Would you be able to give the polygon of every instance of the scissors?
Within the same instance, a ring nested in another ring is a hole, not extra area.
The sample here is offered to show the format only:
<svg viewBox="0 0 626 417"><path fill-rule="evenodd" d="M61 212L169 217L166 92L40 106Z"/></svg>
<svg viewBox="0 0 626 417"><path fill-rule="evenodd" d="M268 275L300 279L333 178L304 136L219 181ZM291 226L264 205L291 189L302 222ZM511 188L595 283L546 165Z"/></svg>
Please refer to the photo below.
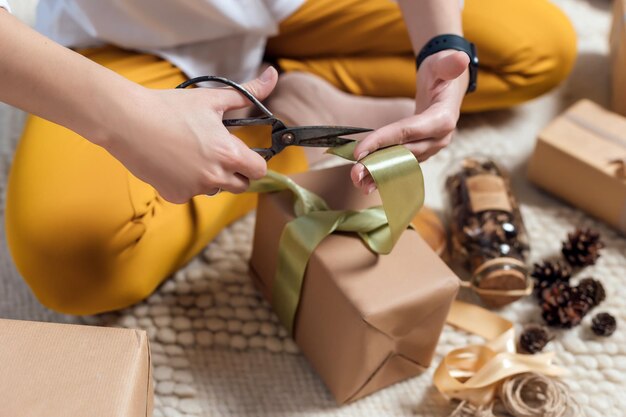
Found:
<svg viewBox="0 0 626 417"><path fill-rule="evenodd" d="M254 104L256 108L262 112L264 116L236 119L223 119L223 124L228 127L241 126L252 126L267 125L272 127L271 137L272 143L270 148L251 148L267 161L289 146L324 147L334 147L349 143L351 140L340 137L340 136L372 131L372 129L352 127L334 126L310 126L288 127L280 120L253 95L247 89L235 82L226 78L215 76L200 76L186 81L175 88L185 88L203 82L218 82L232 87L238 91Z"/></svg>

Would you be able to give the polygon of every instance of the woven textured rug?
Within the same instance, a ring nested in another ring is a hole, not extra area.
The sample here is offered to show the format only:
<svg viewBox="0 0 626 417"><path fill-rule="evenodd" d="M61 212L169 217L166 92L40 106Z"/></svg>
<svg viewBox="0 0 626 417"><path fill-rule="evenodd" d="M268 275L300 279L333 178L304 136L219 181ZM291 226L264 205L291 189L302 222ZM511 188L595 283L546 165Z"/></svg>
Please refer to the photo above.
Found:
<svg viewBox="0 0 626 417"><path fill-rule="evenodd" d="M41 307L29 292L11 263L3 232L0 250L0 317L79 323L146 329L151 340L156 388L156 416L445 416L453 409L432 386L432 368L420 376L398 384L350 405L338 407L248 279L247 264L251 249L254 215L250 214L223 231L195 260L164 283L155 294L140 304L116 313L82 318L58 315ZM622 325L626 320L626 291L622 282L626 276L626 239L602 224L540 192L525 180L525 163L532 149L537 131L570 103L583 96L606 105L608 66L606 36L608 32L610 1L558 0L559 4L573 20L579 35L579 59L571 79L558 91L510 111L463 116L455 142L423 166L427 182L427 204L443 213L444 205L442 195L443 178L453 162L465 156L480 154L495 158L511 170L515 189L522 203L522 211L531 240L533 261L557 253L567 232L578 226L591 226L600 229L607 246L599 262L576 279L591 275L602 281L607 290L608 298L596 311L611 311ZM611 338L599 339L589 331L589 316L580 327L558 333L547 349L557 351L558 362L571 372L565 379L587 416L622 416L626 407L626 332L621 327ZM6 106L0 106L1 183L3 188L12 153L23 123L23 114ZM519 325L540 321L539 309L531 299L519 301L501 310L502 315ZM446 327L441 337L434 364L450 349L481 342L480 338ZM33 1L20 0L16 11L27 21L32 22ZM475 300L472 294L461 293L462 298Z"/></svg>

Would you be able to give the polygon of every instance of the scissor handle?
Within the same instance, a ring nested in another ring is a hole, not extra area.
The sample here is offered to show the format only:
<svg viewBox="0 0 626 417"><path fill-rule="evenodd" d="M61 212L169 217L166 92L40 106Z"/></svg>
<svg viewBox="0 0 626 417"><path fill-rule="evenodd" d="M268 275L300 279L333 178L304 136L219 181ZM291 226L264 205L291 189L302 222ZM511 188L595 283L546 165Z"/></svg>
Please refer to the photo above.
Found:
<svg viewBox="0 0 626 417"><path fill-rule="evenodd" d="M224 126L231 127L258 126L261 125L274 125L278 120L273 117L268 117L262 116L264 117L258 117L235 119L225 119L221 122L223 122Z"/></svg>
<svg viewBox="0 0 626 417"><path fill-rule="evenodd" d="M253 95L244 87L237 83L233 81L223 77L215 76L200 76L188 80L175 87L183 89L196 84L203 82L216 82L224 84L232 87L238 91L242 94L249 100L264 114L269 118L274 117L273 113L268 109Z"/></svg>
<svg viewBox="0 0 626 417"><path fill-rule="evenodd" d="M257 153L261 156L267 161L269 161L275 154L275 153L272 149L268 148L251 148L251 150Z"/></svg>

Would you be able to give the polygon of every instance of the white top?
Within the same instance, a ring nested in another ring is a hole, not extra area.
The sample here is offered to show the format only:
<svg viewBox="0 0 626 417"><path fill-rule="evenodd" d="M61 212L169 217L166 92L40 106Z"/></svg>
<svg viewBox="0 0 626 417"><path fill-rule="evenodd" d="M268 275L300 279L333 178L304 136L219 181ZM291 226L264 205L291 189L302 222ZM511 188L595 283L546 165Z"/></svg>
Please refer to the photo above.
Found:
<svg viewBox="0 0 626 417"><path fill-rule="evenodd" d="M3 8L11 12L10 5L9 7L8 0L0 0L0 8Z"/></svg>
<svg viewBox="0 0 626 417"><path fill-rule="evenodd" d="M103 45L109 43L125 48L153 53L173 63L190 77L202 75L221 75L240 82L254 78L262 59L267 38L277 33L279 23L299 8L305 0L131 0L39 0L36 28L44 35L65 46L78 48Z"/></svg>

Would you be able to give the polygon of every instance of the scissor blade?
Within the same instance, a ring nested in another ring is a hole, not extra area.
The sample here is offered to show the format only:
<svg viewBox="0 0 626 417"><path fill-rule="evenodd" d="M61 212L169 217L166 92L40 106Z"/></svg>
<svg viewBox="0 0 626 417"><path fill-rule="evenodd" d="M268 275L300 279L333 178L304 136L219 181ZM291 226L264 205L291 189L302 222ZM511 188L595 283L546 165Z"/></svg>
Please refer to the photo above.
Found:
<svg viewBox="0 0 626 417"><path fill-rule="evenodd" d="M336 126L304 126L289 128L280 133L291 133L295 136L294 144L305 146L305 142L316 139L332 138L336 138L340 136L349 135L371 131L372 129L352 127Z"/></svg>
<svg viewBox="0 0 626 417"><path fill-rule="evenodd" d="M331 137L329 138L319 138L304 140L298 143L299 146L312 147L327 147L329 148L344 145L353 141L352 139L349 139L337 137Z"/></svg>

